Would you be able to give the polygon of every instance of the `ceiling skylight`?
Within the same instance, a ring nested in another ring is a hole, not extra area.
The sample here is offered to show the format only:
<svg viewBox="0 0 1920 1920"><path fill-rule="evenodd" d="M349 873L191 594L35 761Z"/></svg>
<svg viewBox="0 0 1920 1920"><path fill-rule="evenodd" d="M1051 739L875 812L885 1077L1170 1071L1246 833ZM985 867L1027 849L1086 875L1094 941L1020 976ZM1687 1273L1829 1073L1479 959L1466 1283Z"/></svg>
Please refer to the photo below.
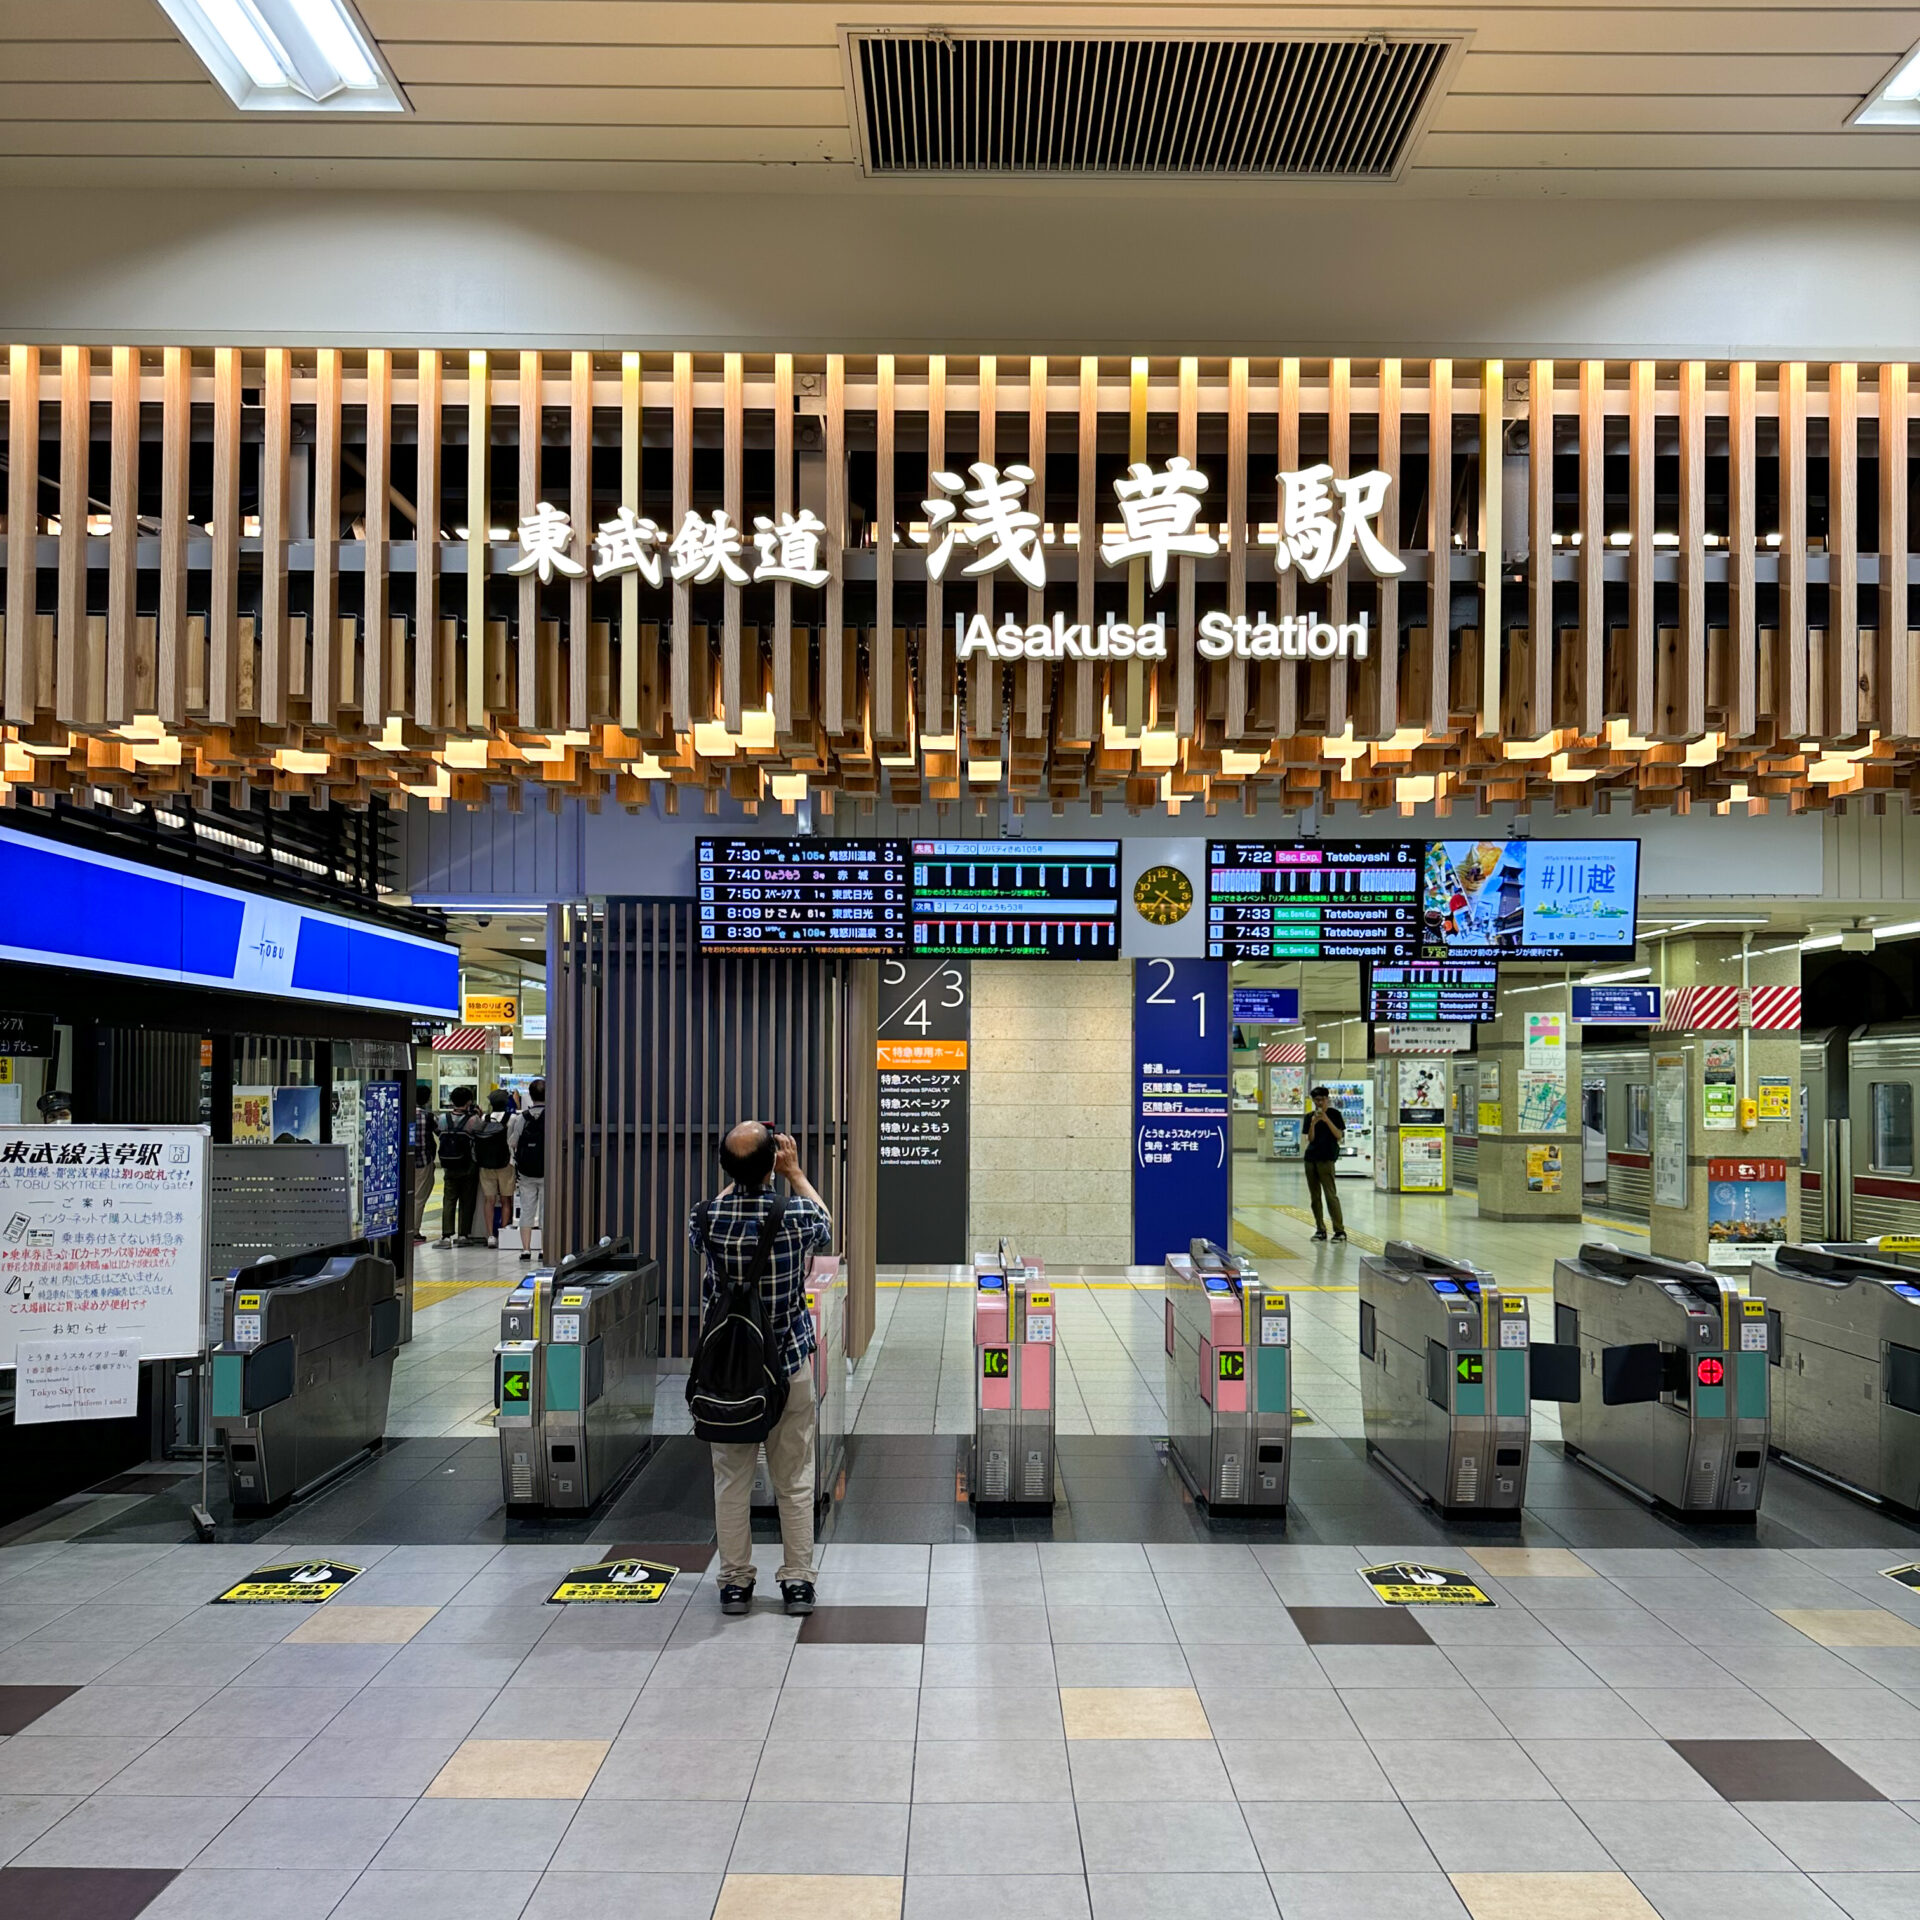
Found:
<svg viewBox="0 0 1920 1920"><path fill-rule="evenodd" d="M1920 45L1908 52L1881 83L1848 118L1848 125L1861 127L1912 130L1920 126Z"/></svg>
<svg viewBox="0 0 1920 1920"><path fill-rule="evenodd" d="M242 111L345 112L408 112L405 96L350 0L158 0L160 4L220 86Z"/></svg>

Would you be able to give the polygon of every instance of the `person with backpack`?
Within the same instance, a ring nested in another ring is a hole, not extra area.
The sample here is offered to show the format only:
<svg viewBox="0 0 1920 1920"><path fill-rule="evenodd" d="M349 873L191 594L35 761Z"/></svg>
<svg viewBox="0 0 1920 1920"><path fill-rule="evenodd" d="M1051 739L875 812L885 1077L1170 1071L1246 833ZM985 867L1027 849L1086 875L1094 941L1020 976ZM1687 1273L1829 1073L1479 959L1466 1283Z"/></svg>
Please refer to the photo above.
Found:
<svg viewBox="0 0 1920 1920"><path fill-rule="evenodd" d="M504 1088L494 1088L489 1095L489 1108L474 1134L473 1147L478 1176L478 1199L486 1231L486 1246L497 1249L501 1226L511 1218L511 1205L516 1185L512 1161L511 1122L516 1118L512 1097Z"/></svg>
<svg viewBox="0 0 1920 1920"><path fill-rule="evenodd" d="M712 1442L720 1607L725 1616L747 1615L754 1594L750 1504L757 1457L763 1443L780 1517L782 1560L777 1577L787 1615L810 1615L815 1605L813 1554L816 1409L812 1359L817 1343L805 1292L811 1257L832 1243L832 1218L800 1167L794 1140L761 1120L736 1125L723 1139L719 1157L730 1184L692 1211L689 1241L703 1261L702 1318L686 1389L696 1436ZM776 1174L792 1189L785 1198L770 1191Z"/></svg>
<svg viewBox="0 0 1920 1920"><path fill-rule="evenodd" d="M476 1245L471 1229L479 1194L479 1170L474 1155L474 1130L480 1125L480 1116L474 1104L474 1088L463 1086L451 1089L448 1108L439 1121L438 1148L442 1180L442 1237L434 1244L438 1250Z"/></svg>
<svg viewBox="0 0 1920 1920"><path fill-rule="evenodd" d="M543 1229L545 1166L544 1142L545 1124L544 1104L546 1088L544 1078L535 1078L528 1087L528 1108L514 1116L509 1129L509 1147L515 1176L522 1247L519 1258L522 1263L532 1259L532 1237L535 1229Z"/></svg>

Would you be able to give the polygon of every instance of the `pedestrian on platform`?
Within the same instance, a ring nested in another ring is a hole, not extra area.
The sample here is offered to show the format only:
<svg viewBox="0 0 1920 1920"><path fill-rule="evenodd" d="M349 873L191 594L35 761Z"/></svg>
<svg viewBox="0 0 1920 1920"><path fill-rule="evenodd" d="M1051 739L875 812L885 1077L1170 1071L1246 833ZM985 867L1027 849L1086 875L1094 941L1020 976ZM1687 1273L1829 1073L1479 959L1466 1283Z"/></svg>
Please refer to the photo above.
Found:
<svg viewBox="0 0 1920 1920"><path fill-rule="evenodd" d="M1303 1158L1311 1206L1315 1221L1314 1241L1324 1241L1328 1238L1326 1213L1331 1213L1334 1242L1345 1242L1347 1237L1336 1185L1336 1168L1344 1139L1345 1123L1341 1111L1331 1103L1329 1088L1323 1085L1310 1089L1311 1109L1307 1117Z"/></svg>
<svg viewBox="0 0 1920 1920"><path fill-rule="evenodd" d="M439 1121L439 1161L442 1179L442 1237L434 1244L438 1250L474 1245L472 1229L479 1193L479 1168L474 1156L474 1136L481 1123L472 1086L462 1086L451 1089L448 1108Z"/></svg>

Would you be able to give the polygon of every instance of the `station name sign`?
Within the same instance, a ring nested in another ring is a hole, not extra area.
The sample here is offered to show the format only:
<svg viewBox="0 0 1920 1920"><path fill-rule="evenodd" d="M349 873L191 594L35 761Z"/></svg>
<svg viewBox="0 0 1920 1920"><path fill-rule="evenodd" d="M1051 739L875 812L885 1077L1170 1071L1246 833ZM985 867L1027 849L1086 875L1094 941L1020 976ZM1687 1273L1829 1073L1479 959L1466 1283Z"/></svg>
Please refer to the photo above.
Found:
<svg viewBox="0 0 1920 1920"><path fill-rule="evenodd" d="M1101 660L1162 660L1169 656L1165 618L1159 615L1135 625L1120 621L1110 614L1097 624L1072 621L1057 612L1048 623L1023 624L1008 618L995 628L983 614L955 615L956 652L960 661L976 654L1003 661L1084 659ZM1277 620L1213 612L1200 617L1195 650L1206 659L1366 659L1369 655L1368 618L1363 612L1357 620L1338 625L1306 615L1290 615Z"/></svg>
<svg viewBox="0 0 1920 1920"><path fill-rule="evenodd" d="M637 575L651 587L780 582L818 589L833 577L828 527L809 509L755 518L750 535L722 509L704 515L690 507L672 534L626 503L587 540L588 557L574 556L577 531L567 513L543 501L517 525L520 556L506 571L540 579ZM936 469L923 507L927 578L984 577L1004 570L1036 591L1046 584L1043 518L1028 499L1037 474L1030 466L977 461L962 474ZM1275 572L1317 581L1357 557L1376 578L1398 576L1406 567L1375 530L1391 487L1391 475L1379 469L1341 478L1326 463L1278 473L1278 517L1273 551ZM1209 479L1178 454L1160 469L1138 460L1113 484L1119 527L1100 540L1098 558L1109 568L1143 562L1151 590L1162 589L1172 560L1210 558L1222 551L1217 532L1201 522ZM1295 653L1281 632L1272 652L1248 651L1246 658L1332 657L1332 649L1316 654L1304 634ZM748 538L758 552L750 574L745 563ZM1218 658L1244 644L1231 634Z"/></svg>

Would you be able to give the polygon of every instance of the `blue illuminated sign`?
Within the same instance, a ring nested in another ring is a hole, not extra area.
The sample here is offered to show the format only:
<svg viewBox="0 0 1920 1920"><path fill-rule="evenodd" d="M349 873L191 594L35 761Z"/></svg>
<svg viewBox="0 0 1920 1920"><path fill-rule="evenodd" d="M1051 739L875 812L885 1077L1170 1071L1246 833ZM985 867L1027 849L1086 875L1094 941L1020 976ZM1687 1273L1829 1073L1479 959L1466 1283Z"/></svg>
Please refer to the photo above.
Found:
<svg viewBox="0 0 1920 1920"><path fill-rule="evenodd" d="M1257 988L1235 987L1231 989L1232 1018L1237 1023L1294 1025L1299 1022L1299 992L1297 988Z"/></svg>
<svg viewBox="0 0 1920 1920"><path fill-rule="evenodd" d="M427 1016L460 1017L458 951L449 945L0 827L0 959L182 984Z"/></svg>
<svg viewBox="0 0 1920 1920"><path fill-rule="evenodd" d="M1617 985L1576 986L1571 989L1571 1017L1576 1024L1653 1025L1661 1018L1661 990L1658 986Z"/></svg>
<svg viewBox="0 0 1920 1920"><path fill-rule="evenodd" d="M1230 1022L1222 1017L1228 994L1229 963L1221 960L1148 958L1136 964L1134 988L1135 1095L1134 1262L1154 1267L1201 1236L1227 1247L1230 1233L1229 1142Z"/></svg>

